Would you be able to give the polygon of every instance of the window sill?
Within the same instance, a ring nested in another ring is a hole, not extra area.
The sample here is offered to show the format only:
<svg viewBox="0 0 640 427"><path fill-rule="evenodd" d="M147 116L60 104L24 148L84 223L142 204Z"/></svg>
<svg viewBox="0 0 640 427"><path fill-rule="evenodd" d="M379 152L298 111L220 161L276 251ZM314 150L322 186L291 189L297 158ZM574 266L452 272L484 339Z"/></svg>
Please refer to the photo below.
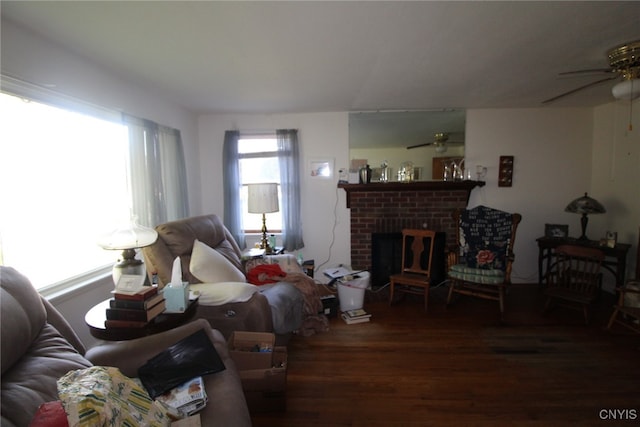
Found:
<svg viewBox="0 0 640 427"><path fill-rule="evenodd" d="M95 288L97 283L107 279L111 280L111 272L112 266L106 266L94 270L80 276L45 287L39 290L39 293L50 302L55 305L74 298L81 294L85 293L90 287Z"/></svg>

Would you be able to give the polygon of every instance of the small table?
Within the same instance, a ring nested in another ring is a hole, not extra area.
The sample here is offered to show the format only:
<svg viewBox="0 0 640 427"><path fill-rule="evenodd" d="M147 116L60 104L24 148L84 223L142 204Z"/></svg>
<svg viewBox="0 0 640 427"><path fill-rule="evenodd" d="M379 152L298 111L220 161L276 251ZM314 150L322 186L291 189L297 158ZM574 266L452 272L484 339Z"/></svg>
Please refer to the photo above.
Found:
<svg viewBox="0 0 640 427"><path fill-rule="evenodd" d="M602 267L611 273L616 278L616 286L621 286L625 283L626 277L626 257L631 245L622 243L617 243L613 248L605 245L600 245L600 242L591 240L583 240L572 238L563 238L541 237L537 239L539 248L538 267L539 283L542 287L545 278L553 264L555 256L554 249L559 246L565 244L569 244L600 249L604 253L605 257Z"/></svg>
<svg viewBox="0 0 640 427"><path fill-rule="evenodd" d="M114 328L105 326L106 314L106 310L109 306L110 298L95 305L85 314L85 322L89 328L91 335L96 338L104 340L113 341L129 340L155 334L161 332L171 329L186 323L194 317L198 304L197 300L191 300L186 310L181 313L162 313L152 320L145 326L140 328Z"/></svg>

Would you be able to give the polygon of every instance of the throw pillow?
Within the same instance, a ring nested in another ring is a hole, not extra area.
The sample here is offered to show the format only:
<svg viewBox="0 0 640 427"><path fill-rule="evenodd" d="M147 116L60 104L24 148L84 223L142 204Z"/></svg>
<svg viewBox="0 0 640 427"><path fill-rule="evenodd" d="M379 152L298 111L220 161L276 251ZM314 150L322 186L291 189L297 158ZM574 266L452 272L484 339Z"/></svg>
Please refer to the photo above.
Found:
<svg viewBox="0 0 640 427"><path fill-rule="evenodd" d="M244 302L249 300L255 292L258 292L258 287L254 285L244 282L221 282L217 283L203 283L190 285L190 290L199 294L198 302L200 305L215 306L237 302Z"/></svg>
<svg viewBox="0 0 640 427"><path fill-rule="evenodd" d="M216 250L196 239L194 242L189 268L193 276L204 283L231 282L242 282L246 281L244 274L226 258Z"/></svg>

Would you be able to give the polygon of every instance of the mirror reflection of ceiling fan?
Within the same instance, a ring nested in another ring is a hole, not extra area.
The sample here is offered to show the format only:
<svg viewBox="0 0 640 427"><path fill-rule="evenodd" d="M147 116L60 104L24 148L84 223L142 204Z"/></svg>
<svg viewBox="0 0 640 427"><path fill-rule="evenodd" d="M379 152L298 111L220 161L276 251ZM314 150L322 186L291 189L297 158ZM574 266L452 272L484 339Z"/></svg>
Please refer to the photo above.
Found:
<svg viewBox="0 0 640 427"><path fill-rule="evenodd" d="M570 95L582 90L613 80L622 80L612 87L612 94L616 99L633 100L640 97L640 40L638 40L615 47L607 52L609 63L609 68L579 70L560 73L560 76L598 74L603 74L607 76L597 80L548 99L543 101L543 104L550 103L559 99Z"/></svg>
<svg viewBox="0 0 640 427"><path fill-rule="evenodd" d="M451 134L449 133L435 133L433 141L416 145L408 146L407 149L412 149L427 146L433 145L437 153L443 153L447 151L447 145L461 145L465 143L462 138L458 140L450 140Z"/></svg>

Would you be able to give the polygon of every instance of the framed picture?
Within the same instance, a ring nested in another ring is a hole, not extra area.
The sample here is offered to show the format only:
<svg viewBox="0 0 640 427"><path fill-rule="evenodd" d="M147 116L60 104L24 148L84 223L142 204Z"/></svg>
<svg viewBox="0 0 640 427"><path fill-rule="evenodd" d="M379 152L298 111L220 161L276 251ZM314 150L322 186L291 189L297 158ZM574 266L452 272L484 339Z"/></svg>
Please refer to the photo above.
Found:
<svg viewBox="0 0 640 427"><path fill-rule="evenodd" d="M545 224L545 237L556 238L568 238L568 225L560 224Z"/></svg>
<svg viewBox="0 0 640 427"><path fill-rule="evenodd" d="M312 159L309 163L309 173L312 178L317 179L331 179L333 176L333 159Z"/></svg>

